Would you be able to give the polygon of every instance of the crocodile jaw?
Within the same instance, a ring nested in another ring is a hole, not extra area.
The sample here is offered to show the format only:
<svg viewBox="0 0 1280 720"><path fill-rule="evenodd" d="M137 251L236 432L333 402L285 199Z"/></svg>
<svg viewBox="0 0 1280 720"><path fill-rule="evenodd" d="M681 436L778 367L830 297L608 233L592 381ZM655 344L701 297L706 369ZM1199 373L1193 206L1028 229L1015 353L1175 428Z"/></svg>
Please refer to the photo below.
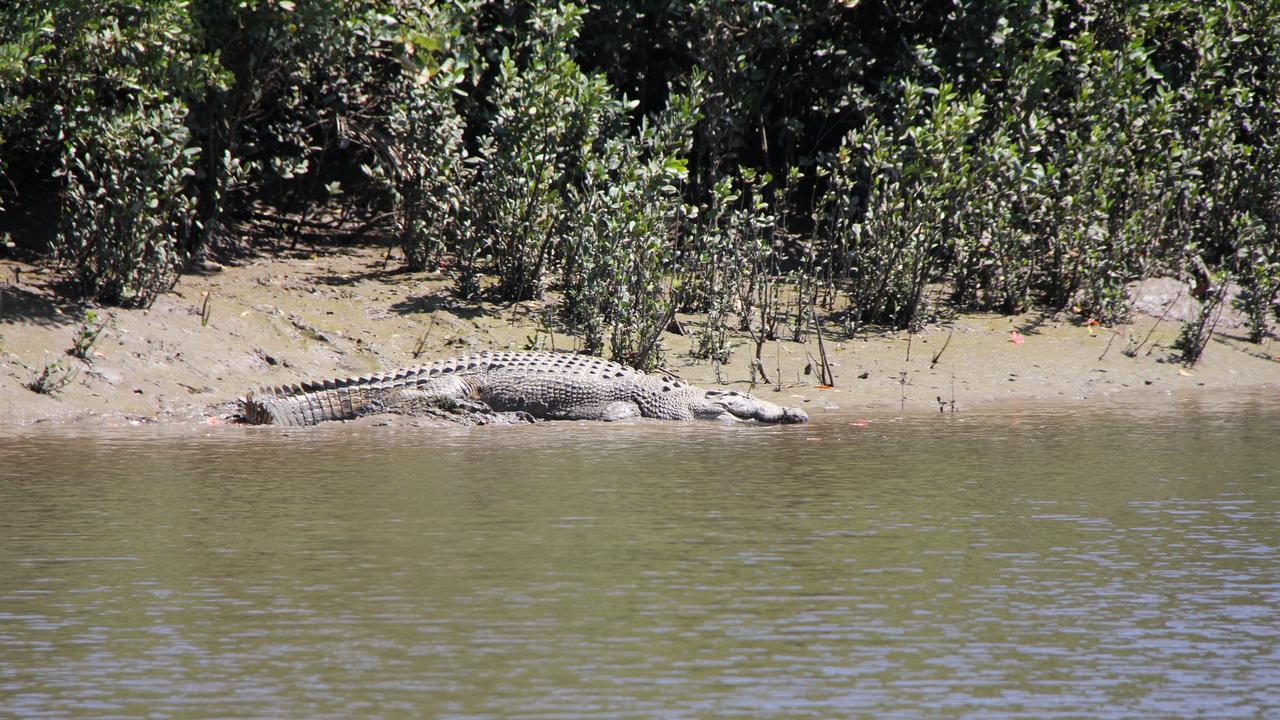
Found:
<svg viewBox="0 0 1280 720"><path fill-rule="evenodd" d="M808 422L808 415L803 409L783 407L767 401L761 400L753 396L735 391L706 390L701 401L695 405L694 412L697 417L705 419L728 420L745 420L776 424L794 424Z"/></svg>

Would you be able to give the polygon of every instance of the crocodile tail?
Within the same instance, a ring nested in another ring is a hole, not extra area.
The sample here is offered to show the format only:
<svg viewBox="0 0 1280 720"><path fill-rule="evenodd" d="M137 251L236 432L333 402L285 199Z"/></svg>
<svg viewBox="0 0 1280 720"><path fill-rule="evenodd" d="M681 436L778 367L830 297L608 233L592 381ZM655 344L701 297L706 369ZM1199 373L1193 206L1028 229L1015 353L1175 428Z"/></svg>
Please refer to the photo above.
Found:
<svg viewBox="0 0 1280 720"><path fill-rule="evenodd" d="M371 406L376 404L377 389L367 387L333 388L304 392L299 386L278 388L261 388L242 400L242 417L246 423L255 425L310 426L327 421L353 419L368 412Z"/></svg>
<svg viewBox="0 0 1280 720"><path fill-rule="evenodd" d="M384 404L391 390L428 387L443 377L503 367L538 354L518 353L482 353L439 361L429 364L355 377L306 382L270 387L260 387L241 400L241 416L246 423L291 426L307 426L330 420L345 420L378 411Z"/></svg>

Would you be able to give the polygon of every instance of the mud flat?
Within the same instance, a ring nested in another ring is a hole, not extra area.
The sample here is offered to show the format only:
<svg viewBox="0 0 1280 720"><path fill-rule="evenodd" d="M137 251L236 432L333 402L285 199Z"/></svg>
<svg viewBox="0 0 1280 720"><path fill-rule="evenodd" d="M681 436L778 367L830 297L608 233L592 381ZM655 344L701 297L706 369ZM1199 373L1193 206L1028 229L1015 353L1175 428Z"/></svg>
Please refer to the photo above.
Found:
<svg viewBox="0 0 1280 720"><path fill-rule="evenodd" d="M409 273L385 265L383 249L365 247L260 257L235 266L212 265L185 277L148 310L95 309L104 325L86 363L67 354L84 324L86 310L53 292L51 276L31 265L0 259L0 426L45 423L224 423L234 414L235 400L254 386L360 374L486 349L573 349L573 338L543 331L546 306L535 302L506 306L452 299L447 279L436 273ZM668 370L705 387L719 382L784 404L804 407L816 420L826 415L878 417L1046 404L1165 403L1177 396L1196 396L1209 402L1280 393L1280 344L1273 335L1261 344L1249 343L1240 318L1225 312L1198 365L1188 370L1170 347L1193 305L1178 282L1162 278L1134 287L1138 311L1130 324L1106 329L1073 314L959 315L915 333L885 332L847 340L826 336L824 349L836 382L821 388L816 371L820 352L816 342L767 341L760 357L771 382L751 384L752 343L739 337L730 362L719 367L689 358L690 336L664 335ZM34 393L27 385L52 365L51 379L67 380L55 394ZM698 317L688 317L683 325L695 328Z"/></svg>

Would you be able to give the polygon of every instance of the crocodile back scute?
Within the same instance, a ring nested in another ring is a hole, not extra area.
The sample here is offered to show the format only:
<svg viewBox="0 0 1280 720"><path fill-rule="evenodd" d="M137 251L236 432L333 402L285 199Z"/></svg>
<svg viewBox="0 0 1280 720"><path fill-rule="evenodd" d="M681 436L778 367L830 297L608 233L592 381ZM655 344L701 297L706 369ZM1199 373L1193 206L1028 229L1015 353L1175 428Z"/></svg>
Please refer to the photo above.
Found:
<svg viewBox="0 0 1280 720"><path fill-rule="evenodd" d="M487 376L505 378L509 383L515 376L528 378L530 387L540 385L538 378L575 378L599 389L613 388L608 397L622 397L624 388L633 389L659 382L674 389L688 387L683 381L665 375L659 379L618 363L591 356L568 353L503 351L480 353L439 360L426 364L359 376L312 381L257 388L242 400L243 418L251 424L311 425L328 420L349 419L375 405L379 391L437 386L441 377L472 376L473 386L483 387Z"/></svg>

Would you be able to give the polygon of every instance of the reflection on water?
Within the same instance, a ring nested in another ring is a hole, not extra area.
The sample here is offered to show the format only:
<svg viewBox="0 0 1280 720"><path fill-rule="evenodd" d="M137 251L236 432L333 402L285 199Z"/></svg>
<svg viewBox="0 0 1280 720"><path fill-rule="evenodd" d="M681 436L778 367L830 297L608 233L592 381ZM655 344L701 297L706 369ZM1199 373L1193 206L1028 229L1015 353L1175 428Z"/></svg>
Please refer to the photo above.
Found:
<svg viewBox="0 0 1280 720"><path fill-rule="evenodd" d="M1280 707L1280 403L1260 400L1217 411L1192 405L1154 411L1011 413L859 423L848 417L821 417L808 427L569 423L507 428L445 429L324 427L292 433L253 429L10 432L0 438L0 715L351 716L697 717L730 716L1262 716Z"/></svg>

